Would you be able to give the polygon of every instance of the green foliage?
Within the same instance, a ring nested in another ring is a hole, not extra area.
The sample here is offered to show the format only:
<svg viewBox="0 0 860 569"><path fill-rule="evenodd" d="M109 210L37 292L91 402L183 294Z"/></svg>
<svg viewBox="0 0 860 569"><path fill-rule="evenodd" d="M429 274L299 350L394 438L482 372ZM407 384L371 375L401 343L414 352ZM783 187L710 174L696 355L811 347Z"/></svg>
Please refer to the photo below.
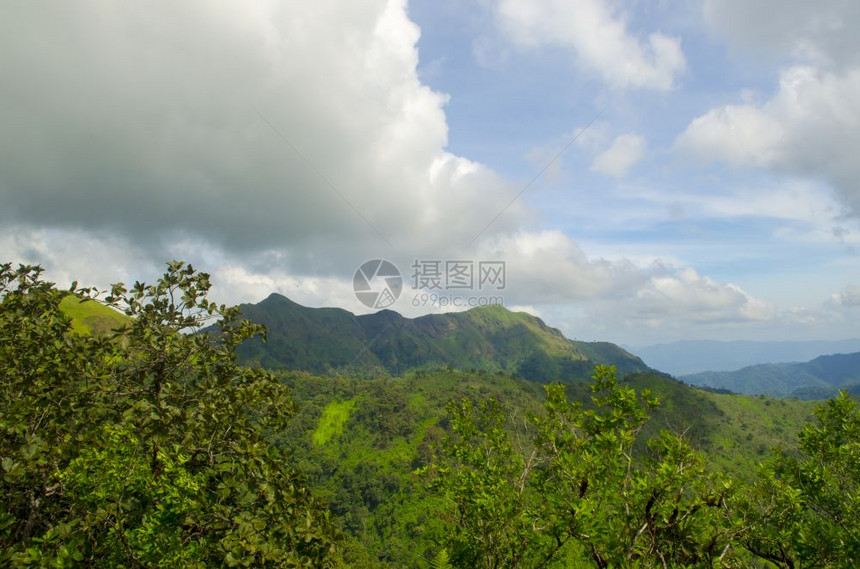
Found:
<svg viewBox="0 0 860 569"><path fill-rule="evenodd" d="M185 542L183 527L175 522L196 516L205 505L198 497L205 484L205 477L187 468L189 457L179 452L166 452L161 448L156 457L162 467L157 477L151 469L146 456L140 454L140 440L127 425L121 427L106 425L102 434L103 445L86 447L57 477L64 490L66 498L83 514L74 525L77 535L62 538L67 546L72 538L79 552L89 548L83 537L98 532L102 553L98 562L105 565L122 565L131 552L138 563L148 566L176 567L200 566L200 544L196 541ZM140 499L151 501L156 507L144 509L136 506ZM101 525L109 528L105 533L100 532Z"/></svg>
<svg viewBox="0 0 860 569"><path fill-rule="evenodd" d="M451 398L494 396L512 409L539 409L543 388L535 383L516 379L506 375L452 370L418 371L403 378L354 379L318 377L300 373L283 374L282 378L301 408L287 431L277 435L277 439L289 440L294 447L293 457L307 474L315 492L325 496L337 521L352 538L350 549L345 555L352 566L406 567L415 568L427 567L439 552L432 537L442 531L437 517L443 498L427 489L413 471L429 463L435 445L442 440L450 425L444 406ZM313 444L313 436L329 403L356 400L340 435L321 447ZM368 564L367 556L377 560L377 564Z"/></svg>
<svg viewBox="0 0 860 569"><path fill-rule="evenodd" d="M3 265L0 274L0 378L3 382L0 446L3 500L0 515L0 564L53 566L84 565L117 566L333 566L336 535L324 507L308 492L301 475L290 465L286 449L270 444L263 433L286 429L295 409L285 387L267 372L238 366L234 353L237 345L261 331L259 327L238 319L238 310L215 305L206 299L210 278L181 262L171 262L165 275L155 284L114 285L105 302L124 311L130 320L109 339L71 333L71 320L60 311L61 293L40 279L40 268ZM188 334L217 319L220 325L207 334Z"/></svg>
<svg viewBox="0 0 860 569"><path fill-rule="evenodd" d="M443 544L451 548L453 565L463 567L543 567L564 559L599 567L639 565L694 565L730 562L729 547L734 530L728 520L725 499L732 485L705 475L704 459L677 436L664 431L648 443L648 455L636 458L633 449L656 401L646 391L641 394L616 382L614 369L598 366L593 377L591 407L569 400L562 385L547 386L546 411L530 420L534 430L530 444L517 451L504 424L507 414L492 398L476 407L467 399L450 408L453 434L444 444L444 456L432 471L431 487L442 490L452 503L448 516L451 537Z"/></svg>
<svg viewBox="0 0 860 569"><path fill-rule="evenodd" d="M98 386L106 377L99 364L107 359L109 349L105 341L70 333L71 320L58 309L63 294L41 278L42 269L24 265L14 270L10 264L0 265L0 392L0 457L2 461L2 501L0 505L0 565L11 565L33 557L38 560L40 550L34 540L50 530L60 535L71 535L73 526L60 519L66 503L55 474L73 458L76 446L87 436L86 429L101 414L94 404L98 397ZM67 546L55 551L57 561L81 556L78 550Z"/></svg>
<svg viewBox="0 0 860 569"><path fill-rule="evenodd" d="M685 413L696 419L691 426L690 432L691 438L697 438L699 447L706 452L711 469L724 471L747 482L755 478L759 463L767 457L772 447L778 446L792 452L797 446L797 436L805 424L812 420L815 402L726 394L700 393L705 402L699 406L700 412L693 409ZM704 404L714 405L718 411L716 415L706 412Z"/></svg>
<svg viewBox="0 0 860 569"><path fill-rule="evenodd" d="M433 559L430 565L431 569L454 569L450 562L449 556L446 549L441 549Z"/></svg>
<svg viewBox="0 0 860 569"><path fill-rule="evenodd" d="M536 426L525 418L539 414L546 404L546 391L542 385L497 373L451 370L419 371L400 378L353 379L319 377L301 373L282 374L301 410L279 437L293 445L295 460L309 476L314 491L326 497L338 523L352 536L347 558L354 567L428 567L444 545L452 563L465 553L449 547L453 504L438 491L426 488L426 479L413 477L413 470L447 460L441 448L446 436L452 436L452 416L445 408L453 398L457 407L464 397L473 402L473 412L478 415L481 401L492 399L506 412L504 425L514 449L524 462L532 456ZM625 377L619 386L640 391L648 389L661 398L660 407L646 409L652 416L639 431L632 455L638 462L647 460L661 449L649 449L648 442L659 439L661 428L681 433L708 458L707 470L714 473L724 471L737 487L755 475L755 465L774 443L790 447L803 423L811 417L812 406L806 402L710 394L656 374ZM329 403L353 400L357 401L340 435L320 448L311 440ZM578 541L570 540L553 558L552 567L588 566L588 553ZM596 409L590 384L575 382L564 387L568 400L581 402L583 410ZM743 554L741 541L737 537L722 562L727 565L730 557ZM719 480L709 482L711 491L727 493ZM539 501L533 484L526 497L531 505ZM721 508L707 507L712 515L723 516Z"/></svg>
<svg viewBox="0 0 860 569"><path fill-rule="evenodd" d="M505 424L508 414L505 407L492 398L483 402L477 409L469 398L463 398L459 403L453 402L447 408L451 417L452 435L446 439L445 451L450 460L439 465L430 488L444 492L453 502L454 507L448 518L455 529L449 546L457 566L480 567L514 567L531 561L534 532L526 494L525 462L512 443Z"/></svg>
<svg viewBox="0 0 860 569"><path fill-rule="evenodd" d="M857 524L860 514L860 415L855 401L843 393L818 408L815 413L817 424L806 425L799 437L799 453L791 454L775 451L763 467L754 487L738 500L738 517L749 529L744 543L750 551L780 567L856 567L860 561L860 529Z"/></svg>
<svg viewBox="0 0 860 569"><path fill-rule="evenodd" d="M170 263L167 274L154 285L114 286L103 307L91 290L56 291L36 267L0 268L0 566L347 566L361 568L404 567L759 566L856 566L860 552L857 537L860 427L856 405L845 395L821 408L793 447L792 440L813 407L805 402L702 392L657 374L630 375L618 383L611 368L597 367L592 381L544 386L501 372L419 369L401 378L317 377L295 372L278 375L237 365L236 349L261 329L240 319L237 311L207 301L208 277L181 263ZM422 332L413 326L381 343L375 358L407 367L448 354L500 370L526 361L538 373L579 375L588 361L615 352L612 345L587 344L576 354L559 354L564 339L535 319L493 308L420 323L438 331L434 342L422 343ZM309 334L348 324L351 314L333 309L310 316L299 306L289 318L306 315ZM376 333L402 318L385 310L368 321ZM769 457L752 487L753 467L773 444L786 449ZM77 325L93 314L111 320L107 326ZM332 362L351 350L330 345ZM520 354L508 361L492 359L502 354ZM451 337L441 333L450 325L459 331ZM333 519L316 496L326 497Z"/></svg>

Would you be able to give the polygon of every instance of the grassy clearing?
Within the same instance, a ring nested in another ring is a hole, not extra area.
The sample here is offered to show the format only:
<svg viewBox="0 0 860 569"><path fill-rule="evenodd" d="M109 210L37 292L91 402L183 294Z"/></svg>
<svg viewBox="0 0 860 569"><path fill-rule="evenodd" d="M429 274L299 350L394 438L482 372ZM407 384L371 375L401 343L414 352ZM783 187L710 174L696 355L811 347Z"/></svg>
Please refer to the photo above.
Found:
<svg viewBox="0 0 860 569"><path fill-rule="evenodd" d="M71 294L63 298L60 304L60 309L72 319L72 327L76 333L84 335L102 335L110 333L114 329L121 327L129 322L128 317L113 309L94 301L84 301Z"/></svg>
<svg viewBox="0 0 860 569"><path fill-rule="evenodd" d="M339 437L342 434L344 426L350 417L350 414L356 403L355 398L344 401L332 401L327 404L324 409L318 425L312 436L313 443L318 446L323 446L335 437Z"/></svg>

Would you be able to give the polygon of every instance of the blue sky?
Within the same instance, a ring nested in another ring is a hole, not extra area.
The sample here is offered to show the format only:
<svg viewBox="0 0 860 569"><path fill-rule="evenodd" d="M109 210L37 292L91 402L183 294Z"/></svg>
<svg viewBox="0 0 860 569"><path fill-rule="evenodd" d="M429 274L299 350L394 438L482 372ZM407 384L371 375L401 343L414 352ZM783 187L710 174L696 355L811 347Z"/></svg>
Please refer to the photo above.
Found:
<svg viewBox="0 0 860 569"><path fill-rule="evenodd" d="M537 314L572 337L640 344L687 339L830 339L856 337L860 300L860 54L860 5L838 1L617 0L384 0L244 3L238 0L153 2L138 7L87 0L60 6L39 2L14 5L0 24L0 71L6 79L0 98L0 248L7 260L42 264L59 284L75 279L97 285L154 278L168 258L185 258L213 275L215 297L226 303L255 302L276 291L304 304L367 311L352 292L353 271L367 259L388 258L405 272L414 259L504 260L507 264L506 306ZM419 291L408 289L392 308L412 317L443 308L410 303ZM511 200L570 143L570 147L512 204Z"/></svg>
<svg viewBox="0 0 860 569"><path fill-rule="evenodd" d="M738 169L722 164L691 163L676 154L675 141L693 119L719 105L736 104L754 95L766 100L777 92L780 67L794 62L788 53L776 58L734 50L705 24L702 5L690 3L683 7L643 3L623 9L631 34L646 35L655 30L680 37L687 65L672 89L656 92L611 90L592 74L577 68L575 53L554 47L512 52L495 36L494 23L482 6L468 2L411 2L410 14L423 29L419 47L423 65L419 70L424 82L452 96L446 108L450 130L450 151L473 157L525 184L554 154L549 151L541 160L533 158L534 148L562 148L573 132L600 111L597 127L603 136L634 131L647 137L648 153L619 181L589 170L593 154L575 145L560 158L560 169L533 185L523 199L540 212L543 225L560 228L590 252L612 257L649 256L670 258L719 280L740 284L748 292L762 295L787 308L805 304L814 306L810 292L827 299L835 281L851 280L857 267L853 240L835 233L811 244L799 236L816 228L804 220L787 218L783 207L760 207L748 212L714 214L696 207L704 200L728 200L758 194L761 188L794 188L797 199L786 207L806 207L801 196L817 192L822 197L829 195L827 185L757 169ZM486 40L505 53L490 62L481 61L476 52ZM841 220L839 212L831 211L833 227L855 227L854 220ZM616 224L612 219L620 208L626 215ZM823 210L836 204L819 204Z"/></svg>

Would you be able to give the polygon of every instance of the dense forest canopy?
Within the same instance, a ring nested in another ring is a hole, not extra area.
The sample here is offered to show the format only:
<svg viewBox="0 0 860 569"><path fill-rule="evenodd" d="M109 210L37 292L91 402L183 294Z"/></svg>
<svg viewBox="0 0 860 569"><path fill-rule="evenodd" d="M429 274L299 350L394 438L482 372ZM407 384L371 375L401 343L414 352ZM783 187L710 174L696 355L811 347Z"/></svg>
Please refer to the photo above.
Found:
<svg viewBox="0 0 860 569"><path fill-rule="evenodd" d="M232 309L208 301L209 276L174 261L155 284L115 285L108 294L76 286L64 292L42 279L40 267L0 265L0 463L3 467L0 506L0 565L9 566L206 567L210 566L345 567L538 567L701 566L854 567L860 560L860 417L854 400L844 393L820 405L796 437L785 418L803 416L804 403L699 392L663 376L643 374L619 379L614 368L598 365L590 382L539 384L503 372L416 369L400 378L323 377L238 364L236 348L264 331ZM725 414L742 418L750 441L759 436L752 418L769 419L782 447L749 456L739 431L727 431ZM68 312L70 302L78 311L97 306L112 323L102 328Z"/></svg>

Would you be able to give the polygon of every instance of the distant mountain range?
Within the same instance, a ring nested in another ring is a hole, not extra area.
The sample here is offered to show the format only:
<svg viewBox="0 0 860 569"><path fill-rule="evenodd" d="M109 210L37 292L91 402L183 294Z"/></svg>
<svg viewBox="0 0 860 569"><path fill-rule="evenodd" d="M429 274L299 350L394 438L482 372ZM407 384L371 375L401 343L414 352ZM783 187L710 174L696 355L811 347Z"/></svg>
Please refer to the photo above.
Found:
<svg viewBox="0 0 860 569"><path fill-rule="evenodd" d="M266 327L268 331L267 343L257 339L246 342L239 350L240 359L269 368L301 370L319 374L346 373L365 375L385 374L398 375L414 369L447 367L515 373L527 379L545 381L587 378L596 364L616 365L620 374L651 370L642 360L616 345L605 342L585 342L568 340L559 330L550 327L537 317L495 306L475 308L465 312L428 315L411 319L389 310L366 315L356 315L340 308L311 308L302 306L279 294L273 294L259 303L240 305L243 316Z"/></svg>
<svg viewBox="0 0 860 569"><path fill-rule="evenodd" d="M845 389L853 393L860 393L860 353L821 356L804 363L760 364L729 372L706 372L682 376L678 378L692 385L726 389L740 394L763 394L781 397L796 397L800 399L820 399L834 396L839 389Z"/></svg>
<svg viewBox="0 0 860 569"><path fill-rule="evenodd" d="M625 348L641 357L647 365L676 376L688 375L709 371L732 371L759 364L794 362L804 362L823 355L860 352L860 339L851 339L842 341L768 342L744 341L721 342L717 341L685 341L634 348L625 346Z"/></svg>

